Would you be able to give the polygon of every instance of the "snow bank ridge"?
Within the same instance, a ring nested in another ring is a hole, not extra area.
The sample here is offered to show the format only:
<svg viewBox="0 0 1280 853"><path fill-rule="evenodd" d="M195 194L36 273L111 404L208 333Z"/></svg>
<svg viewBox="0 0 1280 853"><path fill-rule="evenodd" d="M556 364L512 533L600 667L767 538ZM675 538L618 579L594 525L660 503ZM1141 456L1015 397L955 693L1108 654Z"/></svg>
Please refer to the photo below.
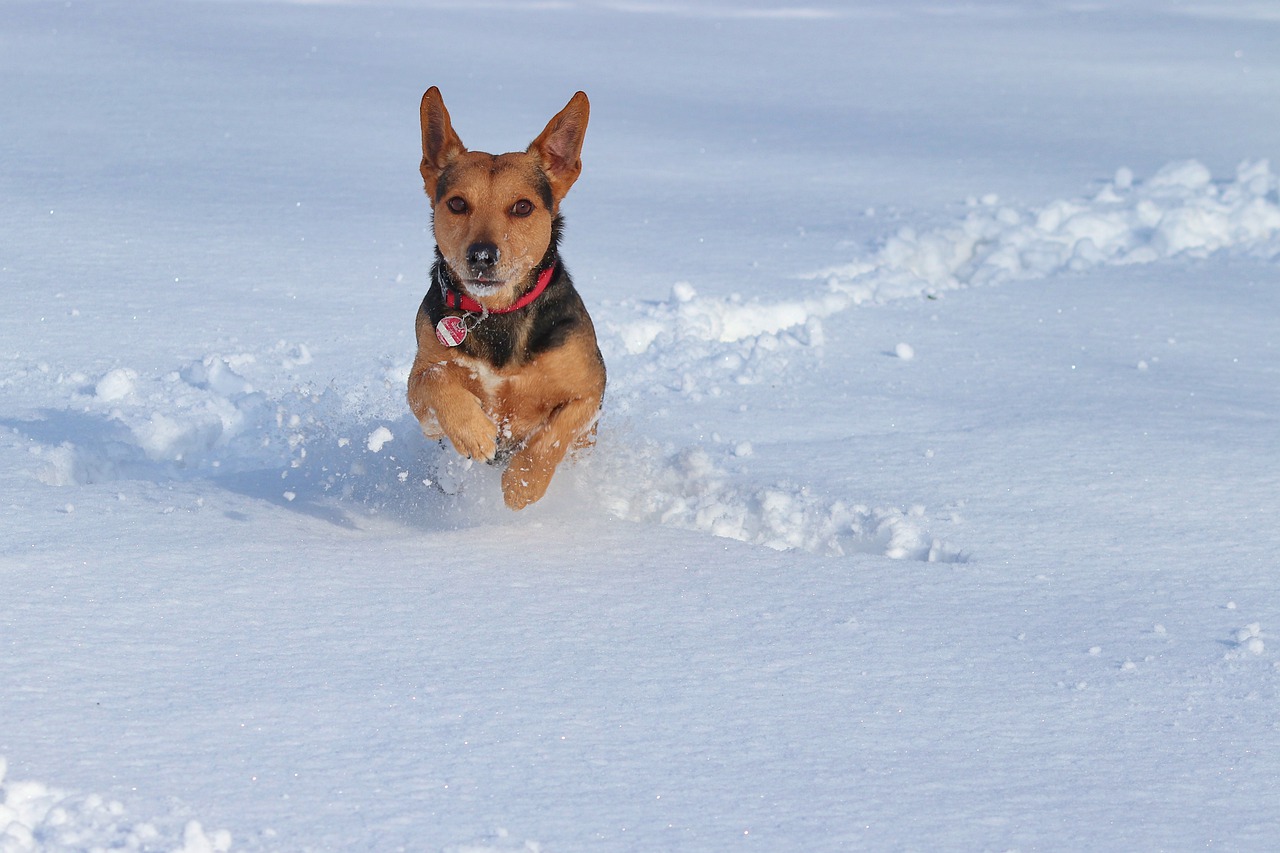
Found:
<svg viewBox="0 0 1280 853"><path fill-rule="evenodd" d="M1241 163L1232 182L1216 183L1207 167L1192 160L1170 163L1145 182L1135 181L1133 173L1124 167L1092 197L1053 201L1043 207L1023 209L1000 204L994 195L969 201L970 211L959 223L928 231L905 228L889 238L871 256L820 271L809 277L825 281L825 290L803 299L772 302L698 298L691 285L678 285L666 302L636 306L641 317L614 327L627 352L635 355L657 347L684 345L689 341L740 342L789 332L802 343L822 344L821 319L856 305L935 295L956 288L1044 278L1063 271L1079 271L1103 265L1141 264L1179 257L1204 257L1225 249L1270 257L1280 254L1280 201L1277 197L1278 180L1267 159Z"/></svg>
<svg viewBox="0 0 1280 853"><path fill-rule="evenodd" d="M1140 264L1178 257L1205 257L1219 250L1229 249L1273 255L1280 251L1280 204L1276 203L1277 179L1266 160L1240 164L1234 182L1215 184L1208 169L1197 161L1171 162L1144 183L1135 183L1131 170L1123 168L1092 197L1055 201L1039 209L1022 210L1000 205L994 197L969 202L974 209L957 225L922 234L906 229L890 239L870 261L835 268L824 272L832 292L843 294L856 303L931 294L960 287L1044 278L1062 271L1079 271L1102 265Z"/></svg>
<svg viewBox="0 0 1280 853"><path fill-rule="evenodd" d="M154 822L130 820L122 804L93 795L70 795L35 782L6 780L6 760L0 756L0 853L21 853L104 850L152 851L170 853L221 853L231 849L231 836L225 831L207 833L197 821L169 817Z"/></svg>

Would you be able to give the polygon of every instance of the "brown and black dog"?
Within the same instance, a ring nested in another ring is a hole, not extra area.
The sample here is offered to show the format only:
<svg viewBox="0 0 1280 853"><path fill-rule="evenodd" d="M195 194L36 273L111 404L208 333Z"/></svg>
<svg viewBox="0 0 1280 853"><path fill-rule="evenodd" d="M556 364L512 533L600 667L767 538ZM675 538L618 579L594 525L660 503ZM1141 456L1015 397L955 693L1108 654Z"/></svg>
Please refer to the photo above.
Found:
<svg viewBox="0 0 1280 853"><path fill-rule="evenodd" d="M432 86L420 101L423 154L420 168L426 192L432 201L436 249L431 284L416 317L417 354L408 381L408 403L428 439L448 438L459 454L488 461L508 460L501 480L505 503L515 510L542 498L557 467L569 450L591 443L605 387L605 369L590 318L557 252L562 226L559 205L581 172L580 154L589 115L589 99L579 91L525 151L495 155L467 150L454 130L438 89Z"/></svg>

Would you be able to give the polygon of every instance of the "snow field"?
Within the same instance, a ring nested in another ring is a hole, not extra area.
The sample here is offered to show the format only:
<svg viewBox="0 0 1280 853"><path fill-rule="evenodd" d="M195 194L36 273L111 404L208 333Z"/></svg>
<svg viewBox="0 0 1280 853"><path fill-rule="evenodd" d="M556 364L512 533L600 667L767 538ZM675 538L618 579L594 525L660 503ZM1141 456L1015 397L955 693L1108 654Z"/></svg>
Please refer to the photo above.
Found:
<svg viewBox="0 0 1280 853"><path fill-rule="evenodd" d="M819 4L806 16L773 3L517 3L17 3L0 7L5 311L0 316L0 583L0 749L31 783L1 782L9 844L20 849L463 850L1024 850L1269 849L1277 834L1275 580L1277 299L1274 150L1277 20L1254 4L1111 3ZM416 168L416 101L427 84L440 84L468 144L518 147L576 87L593 97L588 170L570 198L566 256L599 329L611 380L597 447L560 472L546 500L516 515L501 506L496 470L422 440L402 394L431 243ZM471 64L428 48L441 43L505 60ZM511 73L535 39L539 73Z"/></svg>
<svg viewBox="0 0 1280 853"><path fill-rule="evenodd" d="M599 324L611 378L599 446L577 466L556 477L568 500L634 522L671 525L780 549L820 553L871 552L901 559L952 561L964 559L963 545L939 539L926 506L869 506L852 495L815 495L805 483L757 481L749 455L719 441L681 448L637 435L630 418L675 394L696 402L788 376L824 347L822 320L865 303L940 295L955 288L1033 279L1104 264L1140 264L1225 250L1268 258L1280 252L1280 212L1276 178L1265 161L1242 164L1232 181L1215 183L1203 165L1189 161L1168 165L1144 183L1125 169L1092 196L1019 211L985 199L955 225L924 233L902 230L866 259L818 275L826 288L804 299L779 302L703 298L687 283L675 284L668 302L608 305ZM81 485L123 479L232 479L267 501L333 501L357 513L392 511L405 522L436 524L502 517L493 503L494 476L443 448L423 443L410 416L400 411L409 355L369 371L382 380L365 389L305 388L259 392L254 385L279 388L279 373L310 362L308 346L281 342L266 351L211 354L154 377L122 364L95 378L76 373L48 378L71 405L42 424L14 426L27 437L38 480L49 485ZM899 343L892 352L905 363L917 356L911 344Z"/></svg>

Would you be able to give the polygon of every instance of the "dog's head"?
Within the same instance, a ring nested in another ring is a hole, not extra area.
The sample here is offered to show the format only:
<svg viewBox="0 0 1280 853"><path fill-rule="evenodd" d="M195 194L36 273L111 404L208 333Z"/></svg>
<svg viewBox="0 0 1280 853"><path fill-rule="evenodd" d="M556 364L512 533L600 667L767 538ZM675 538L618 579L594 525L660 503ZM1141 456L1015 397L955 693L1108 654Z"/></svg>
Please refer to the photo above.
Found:
<svg viewBox="0 0 1280 853"><path fill-rule="evenodd" d="M499 310L513 303L533 283L534 273L550 246L559 205L581 172L580 154L589 115L589 102L584 92L577 92L525 151L497 155L467 150L454 130L438 88L432 87L424 94L421 104L423 155L420 168L426 191L433 203L433 226L437 245L455 280L486 308Z"/></svg>

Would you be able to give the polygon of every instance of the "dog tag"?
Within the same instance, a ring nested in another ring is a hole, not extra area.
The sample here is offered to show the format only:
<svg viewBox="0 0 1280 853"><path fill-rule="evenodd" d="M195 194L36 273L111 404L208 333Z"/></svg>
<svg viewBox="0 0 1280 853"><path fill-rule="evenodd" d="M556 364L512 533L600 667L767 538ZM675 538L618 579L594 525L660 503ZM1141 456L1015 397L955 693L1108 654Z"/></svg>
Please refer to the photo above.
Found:
<svg viewBox="0 0 1280 853"><path fill-rule="evenodd" d="M455 316L444 316L436 325L435 330L437 338L441 344L447 347L455 347L464 341L468 334L468 330L463 317Z"/></svg>

